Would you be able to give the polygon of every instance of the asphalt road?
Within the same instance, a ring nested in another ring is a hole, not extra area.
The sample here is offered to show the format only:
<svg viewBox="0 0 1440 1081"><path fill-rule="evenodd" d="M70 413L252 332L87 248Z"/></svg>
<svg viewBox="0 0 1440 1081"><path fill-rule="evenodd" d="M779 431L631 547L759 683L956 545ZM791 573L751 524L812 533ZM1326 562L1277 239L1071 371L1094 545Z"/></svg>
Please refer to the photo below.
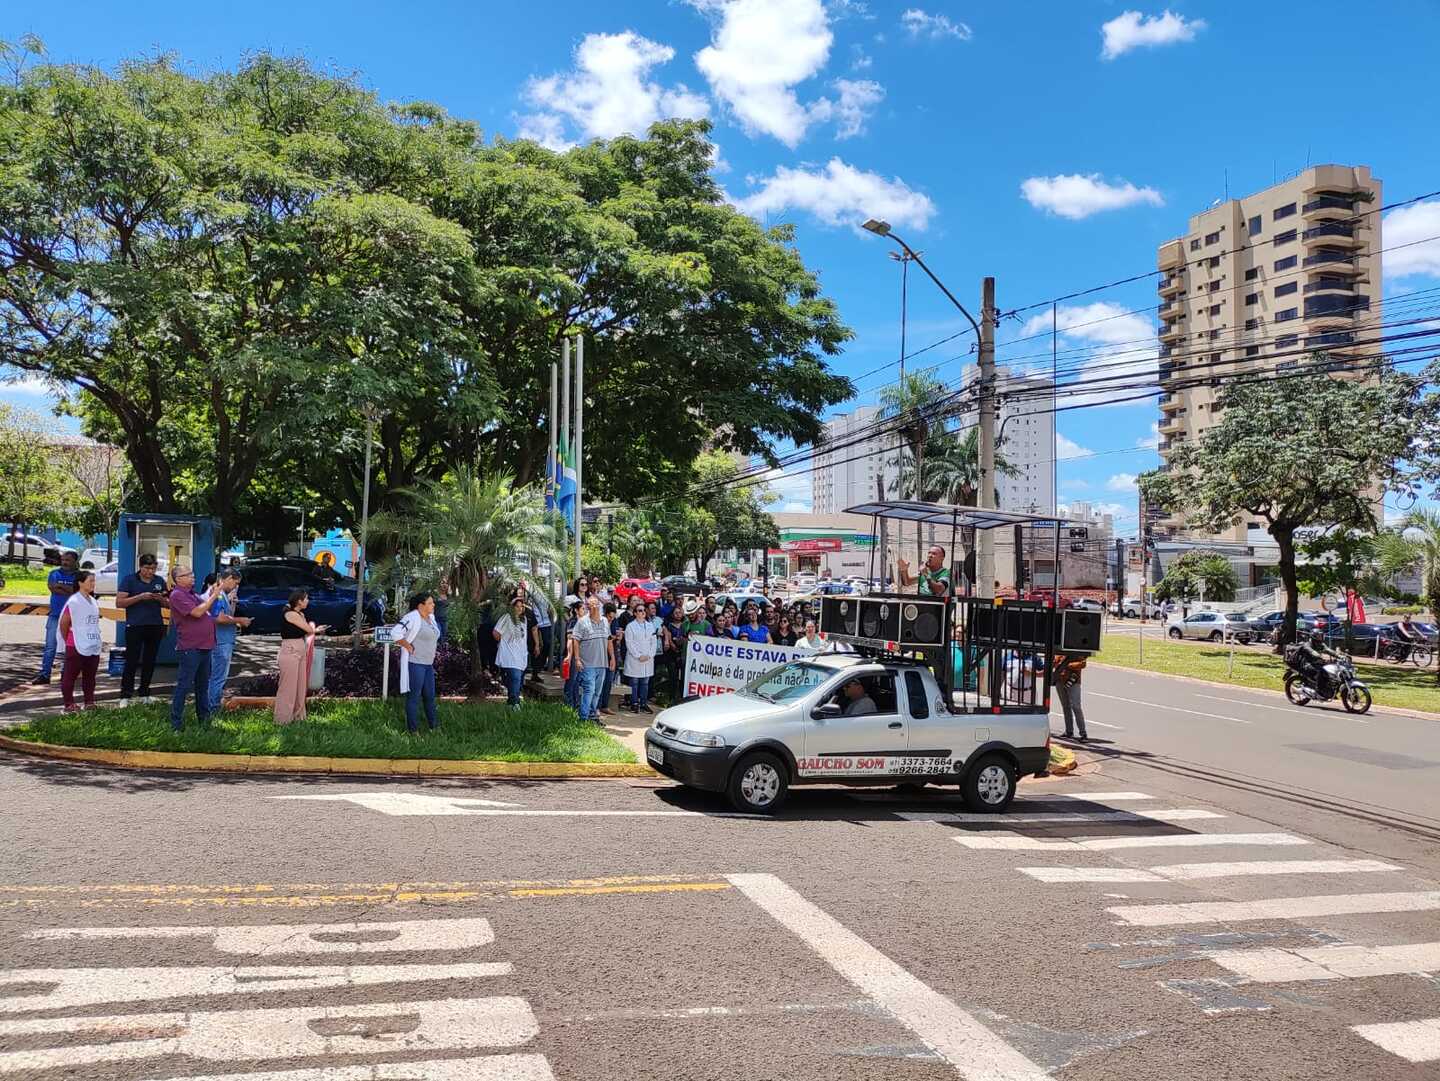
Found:
<svg viewBox="0 0 1440 1081"><path fill-rule="evenodd" d="M1440 1077L1440 835L1412 798L1440 775L1440 723L1372 717L1367 725L1266 710L1275 700L1208 702L1190 684L1093 670L1086 675L1098 751L1074 777L1027 781L1007 818L964 817L953 793L799 789L780 820L735 817L721 801L654 781L416 782L133 774L0 758L0 957L0 1079L229 1077L287 1081L597 1078L972 1079L976 1081L1323 1078L1399 1081ZM1353 765L1300 743L1370 748L1416 760ZM1385 813L1362 817L1344 806L1362 799Z"/></svg>

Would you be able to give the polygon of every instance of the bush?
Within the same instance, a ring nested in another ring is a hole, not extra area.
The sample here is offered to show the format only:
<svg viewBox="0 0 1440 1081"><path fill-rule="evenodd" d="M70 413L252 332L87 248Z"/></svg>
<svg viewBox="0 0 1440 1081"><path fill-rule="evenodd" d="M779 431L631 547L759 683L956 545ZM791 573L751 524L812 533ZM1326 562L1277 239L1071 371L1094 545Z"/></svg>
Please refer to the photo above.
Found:
<svg viewBox="0 0 1440 1081"><path fill-rule="evenodd" d="M327 647L324 689L311 697L378 697L381 692L381 660L384 650L383 646L366 646L359 649L337 649ZM437 696L477 696L499 692L499 684L486 674L477 687L471 679L471 663L468 651L450 642L443 642L437 649L434 663ZM278 674L273 672L232 681L230 686L234 694L247 697L266 697L275 695L278 688ZM402 649L392 648L390 662L390 691L398 694L400 658L406 656Z"/></svg>
<svg viewBox="0 0 1440 1081"><path fill-rule="evenodd" d="M1381 610L1381 614L1388 615L1418 615L1424 613L1425 609L1419 605L1410 605L1385 606Z"/></svg>

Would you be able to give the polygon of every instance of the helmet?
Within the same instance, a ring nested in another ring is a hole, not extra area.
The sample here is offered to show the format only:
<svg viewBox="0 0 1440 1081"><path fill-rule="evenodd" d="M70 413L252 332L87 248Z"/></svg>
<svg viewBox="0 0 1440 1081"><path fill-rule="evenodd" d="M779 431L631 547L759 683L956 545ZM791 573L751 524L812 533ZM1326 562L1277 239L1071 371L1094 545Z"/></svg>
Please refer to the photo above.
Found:
<svg viewBox="0 0 1440 1081"><path fill-rule="evenodd" d="M1323 645L1324 641L1324 637L1323 633L1317 630L1311 632L1310 637L1310 644L1317 648Z"/></svg>

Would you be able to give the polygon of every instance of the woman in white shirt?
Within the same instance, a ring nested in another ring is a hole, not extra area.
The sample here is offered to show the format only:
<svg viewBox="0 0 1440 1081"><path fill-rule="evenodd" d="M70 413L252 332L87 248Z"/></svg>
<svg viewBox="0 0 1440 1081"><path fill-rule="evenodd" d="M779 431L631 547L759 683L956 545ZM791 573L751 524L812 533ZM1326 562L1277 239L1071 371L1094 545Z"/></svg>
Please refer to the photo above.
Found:
<svg viewBox="0 0 1440 1081"><path fill-rule="evenodd" d="M498 619L494 625L492 633L497 645L496 662L501 671L507 694L507 704L513 709L519 709L525 671L530 661L530 652L527 647L528 627L526 598L517 590L511 597L509 611Z"/></svg>
<svg viewBox="0 0 1440 1081"><path fill-rule="evenodd" d="M75 712L78 708L74 702L74 686L78 677L82 682L84 707L94 708L96 677L101 649L100 610L93 594L96 582L93 572L82 570L77 572L75 590L62 610L57 630L65 645L65 655L61 684L65 712Z"/></svg>
<svg viewBox="0 0 1440 1081"><path fill-rule="evenodd" d="M423 701L429 729L435 732L439 727L436 706L435 680L433 663L441 634L440 628L434 617L436 602L434 594L427 591L413 595L409 601L409 610L397 625L400 633L395 643L409 655L401 659L399 676L400 692L406 695L405 709L408 733L417 735L419 707Z"/></svg>
<svg viewBox="0 0 1440 1081"><path fill-rule="evenodd" d="M795 646L819 652L825 648L826 642L820 635L813 619L807 619L804 624L804 635L796 641Z"/></svg>
<svg viewBox="0 0 1440 1081"><path fill-rule="evenodd" d="M624 674L630 680L632 691L632 707L635 712L649 714L653 712L648 706L650 684L654 671L654 661L658 645L657 629L642 610L638 617L631 620L625 627L624 640L626 651Z"/></svg>

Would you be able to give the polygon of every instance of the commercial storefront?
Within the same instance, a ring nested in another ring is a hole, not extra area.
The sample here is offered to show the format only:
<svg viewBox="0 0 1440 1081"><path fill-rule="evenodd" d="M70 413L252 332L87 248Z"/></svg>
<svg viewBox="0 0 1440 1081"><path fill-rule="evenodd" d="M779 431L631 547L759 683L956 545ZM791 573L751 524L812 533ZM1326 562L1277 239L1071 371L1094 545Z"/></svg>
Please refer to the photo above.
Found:
<svg viewBox="0 0 1440 1081"><path fill-rule="evenodd" d="M780 546L769 550L770 573L774 576L785 577L808 572L824 577L843 578L852 575L870 576L873 535L855 529L786 527L782 525L780 532Z"/></svg>

